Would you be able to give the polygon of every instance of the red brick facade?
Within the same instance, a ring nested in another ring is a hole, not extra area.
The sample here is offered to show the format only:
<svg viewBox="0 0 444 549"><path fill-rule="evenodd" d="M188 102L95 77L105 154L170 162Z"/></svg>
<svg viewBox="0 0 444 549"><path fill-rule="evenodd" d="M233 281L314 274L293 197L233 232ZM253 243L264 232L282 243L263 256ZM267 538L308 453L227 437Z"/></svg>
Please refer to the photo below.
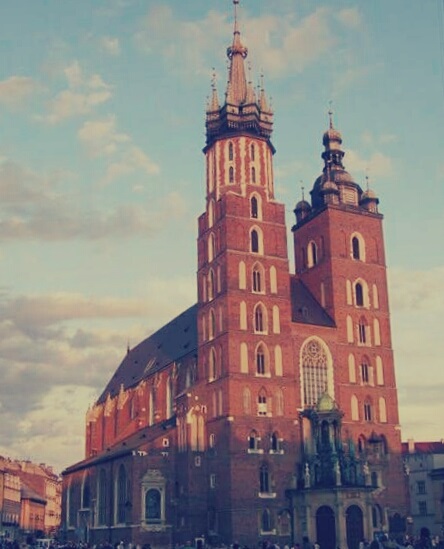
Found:
<svg viewBox="0 0 444 549"><path fill-rule="evenodd" d="M331 124L324 136L324 168L311 193L311 204L304 200L296 205L296 223L293 228L296 274L289 271L284 205L275 200L273 175L272 114L262 89L258 95L246 81L243 63L247 53L241 42L236 22L233 43L228 52L230 61L229 82L224 104L220 106L215 86L207 111L206 176L206 209L198 222L198 303L128 353L94 407L87 414L85 460L65 470L64 519L67 538L79 537L94 543L124 539L136 544L162 547L204 536L206 543L237 542L252 546L267 540L289 545L307 535L320 541L322 549L356 548L360 538L370 539L376 531L402 532L406 512L397 399L391 339L382 221L376 196L357 185L342 165L341 135Z"/></svg>

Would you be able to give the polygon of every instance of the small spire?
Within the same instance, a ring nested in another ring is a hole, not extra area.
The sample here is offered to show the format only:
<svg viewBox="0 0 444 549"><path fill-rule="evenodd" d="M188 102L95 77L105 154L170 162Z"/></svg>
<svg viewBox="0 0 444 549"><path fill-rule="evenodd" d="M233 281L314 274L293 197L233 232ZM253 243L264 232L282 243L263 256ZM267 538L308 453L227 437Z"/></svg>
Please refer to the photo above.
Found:
<svg viewBox="0 0 444 549"><path fill-rule="evenodd" d="M333 116L334 112L332 109L332 105L333 101L331 99L329 102L329 108L328 112L329 120L329 128L332 129L333 129Z"/></svg>
<svg viewBox="0 0 444 549"><path fill-rule="evenodd" d="M300 181L301 185L302 201L306 200L305 199L304 193L305 189L304 184L303 186L303 182L302 180Z"/></svg>

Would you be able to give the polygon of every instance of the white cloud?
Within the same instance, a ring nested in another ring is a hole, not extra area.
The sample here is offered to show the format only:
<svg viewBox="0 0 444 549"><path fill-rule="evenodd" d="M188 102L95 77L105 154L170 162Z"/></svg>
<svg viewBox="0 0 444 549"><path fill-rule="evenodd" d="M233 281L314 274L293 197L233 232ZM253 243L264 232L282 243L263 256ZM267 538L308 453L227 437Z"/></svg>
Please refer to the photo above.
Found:
<svg viewBox="0 0 444 549"><path fill-rule="evenodd" d="M373 178L388 177L393 174L393 162L392 158L378 151L375 152L366 158L363 157L354 150L348 149L345 156L344 161L346 168L352 175L361 174L368 174L371 182Z"/></svg>
<svg viewBox="0 0 444 549"><path fill-rule="evenodd" d="M102 119L84 122L83 126L78 131L78 137L85 145L90 154L94 156L114 154L121 143L130 141L129 135L116 132L116 123L115 116L111 115Z"/></svg>
<svg viewBox="0 0 444 549"><path fill-rule="evenodd" d="M16 107L21 104L30 96L40 89L40 87L31 77L12 76L7 79L0 82L0 104L2 103L10 107Z"/></svg>
<svg viewBox="0 0 444 549"><path fill-rule="evenodd" d="M360 11L355 7L351 8L345 8L338 11L336 15L339 21L344 25L351 28L355 29L359 29L362 24L362 17Z"/></svg>
<svg viewBox="0 0 444 549"><path fill-rule="evenodd" d="M38 118L50 124L56 124L66 119L78 116L83 116L91 113L98 106L108 101L112 97L110 86L105 83L100 75L96 74L85 76L81 67L78 61L74 61L69 65L64 68L62 72L67 82L68 88L58 92L48 104L48 113Z"/></svg>
<svg viewBox="0 0 444 549"><path fill-rule="evenodd" d="M119 55L121 50L120 47L120 43L118 38L106 36L101 38L100 43L101 48L110 55L117 56Z"/></svg>

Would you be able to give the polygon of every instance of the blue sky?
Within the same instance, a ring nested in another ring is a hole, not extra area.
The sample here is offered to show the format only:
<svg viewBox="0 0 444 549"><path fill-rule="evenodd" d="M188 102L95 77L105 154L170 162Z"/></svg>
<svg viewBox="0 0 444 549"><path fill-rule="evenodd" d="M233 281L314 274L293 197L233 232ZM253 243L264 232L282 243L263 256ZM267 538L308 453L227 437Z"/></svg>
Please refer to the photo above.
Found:
<svg viewBox="0 0 444 549"><path fill-rule="evenodd" d="M233 12L231 0L75 0L16 0L3 7L0 22L0 253L0 454L52 464L59 470L83 457L84 418L88 405L95 400L124 355L127 344L135 344L195 301L196 218L204 209L204 113L214 66L221 97L227 79L225 50L232 40ZM384 215L393 333L403 439L442 439L444 340L442 336L444 256L442 243L444 190L444 95L443 6L441 0L320 1L316 0L242 0L238 14L243 41L248 47L252 81L258 82L261 72L275 112L275 181L278 198L287 204L287 225L292 226L294 205L300 198L302 185L308 190L321 170L322 135L328 124L327 110L332 101L335 126L342 131L346 167L364 186L366 175L380 199L380 210Z"/></svg>

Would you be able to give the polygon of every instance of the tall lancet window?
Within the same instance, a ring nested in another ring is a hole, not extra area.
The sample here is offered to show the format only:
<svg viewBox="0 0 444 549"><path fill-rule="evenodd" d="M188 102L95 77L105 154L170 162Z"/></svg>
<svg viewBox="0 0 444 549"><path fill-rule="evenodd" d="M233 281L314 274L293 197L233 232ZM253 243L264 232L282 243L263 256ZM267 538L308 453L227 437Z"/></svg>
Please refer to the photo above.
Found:
<svg viewBox="0 0 444 549"><path fill-rule="evenodd" d="M231 142L229 142L228 149L228 157L229 161L233 161L234 155L233 143Z"/></svg>
<svg viewBox="0 0 444 549"><path fill-rule="evenodd" d="M301 362L302 394L304 407L308 407L315 406L323 394L327 392L333 398L333 385L331 356L326 346L319 340L315 338L310 338L303 346L301 352Z"/></svg>
<svg viewBox="0 0 444 549"><path fill-rule="evenodd" d="M250 148L251 154L251 160L254 161L255 159L255 145L253 144L252 143Z"/></svg>
<svg viewBox="0 0 444 549"><path fill-rule="evenodd" d="M252 196L250 204L251 204L251 211L250 213L251 217L257 219L258 217L258 201L256 196Z"/></svg>
<svg viewBox="0 0 444 549"><path fill-rule="evenodd" d="M231 166L229 169L229 183L233 183L234 181L234 168Z"/></svg>
<svg viewBox="0 0 444 549"><path fill-rule="evenodd" d="M256 171L255 167L252 167L251 170L251 179L252 183L256 183Z"/></svg>

